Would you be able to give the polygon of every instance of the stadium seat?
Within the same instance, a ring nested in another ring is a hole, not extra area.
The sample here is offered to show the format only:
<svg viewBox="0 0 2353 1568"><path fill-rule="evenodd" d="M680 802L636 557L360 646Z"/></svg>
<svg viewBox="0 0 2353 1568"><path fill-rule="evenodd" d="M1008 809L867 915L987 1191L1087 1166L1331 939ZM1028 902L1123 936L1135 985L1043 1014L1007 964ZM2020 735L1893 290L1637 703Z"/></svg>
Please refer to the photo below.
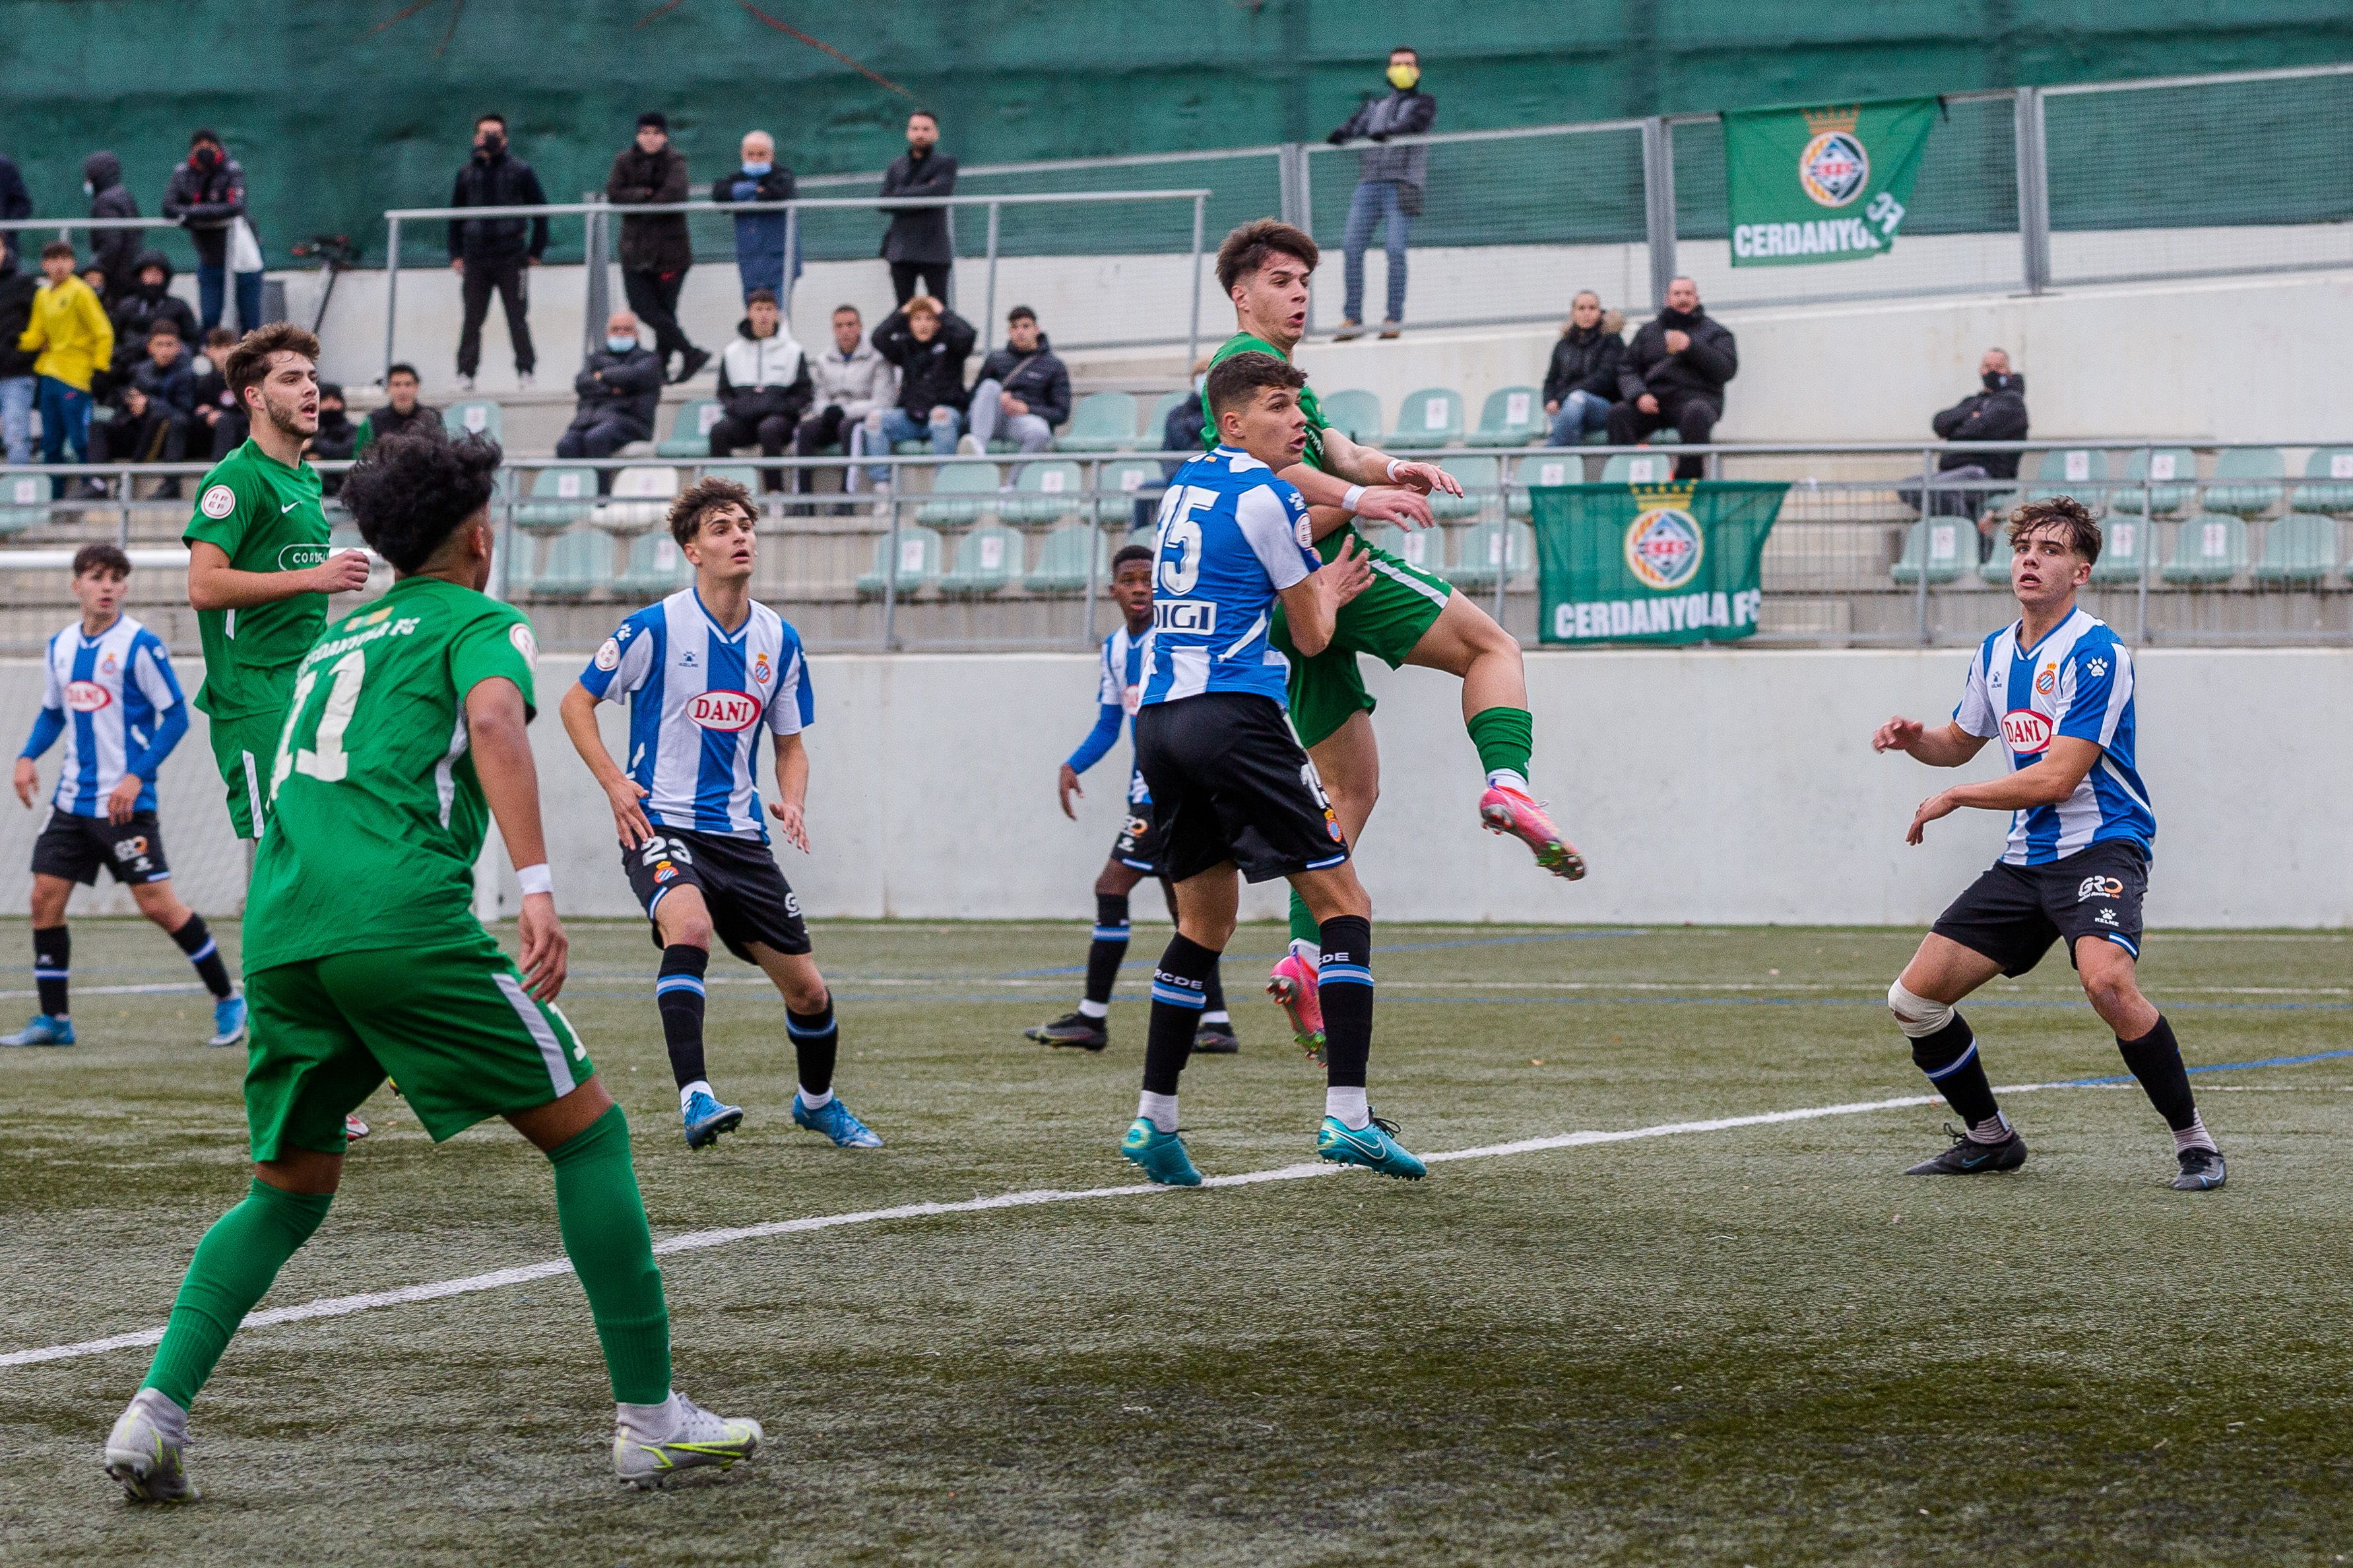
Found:
<svg viewBox="0 0 2353 1568"><path fill-rule="evenodd" d="M20 471L0 476L0 537L43 526L47 521L50 483L47 477Z"/></svg>
<svg viewBox="0 0 2353 1568"><path fill-rule="evenodd" d="M2103 550L2092 571L2092 581L2105 584L2137 582L2142 574L2144 552L2147 547L2147 525L2136 520L2109 518L2102 524Z"/></svg>
<svg viewBox="0 0 2353 1568"><path fill-rule="evenodd" d="M1461 439L1464 425L1464 405L1460 394L1448 388L1428 388L1408 394L1401 404L1397 427L1387 437L1385 445L1392 450L1430 449L1443 447Z"/></svg>
<svg viewBox="0 0 2353 1568"><path fill-rule="evenodd" d="M2190 503L2195 494L2197 462L2195 451L2186 447L2137 450L2129 457L2122 480L2110 493L2110 507L2116 511L2137 514L2142 511L2145 500L2151 510L2159 515L2176 512ZM2150 482L2145 495L2141 486L2144 479Z"/></svg>
<svg viewBox="0 0 2353 1568"><path fill-rule="evenodd" d="M1099 471L1098 487L1103 495L1103 506L1107 516L1123 504L1123 498L1131 500L1139 496L1148 498L1156 496L1166 486L1161 464L1154 459L1126 458L1103 464Z"/></svg>
<svg viewBox="0 0 2353 1568"><path fill-rule="evenodd" d="M1053 594L1077 592L1085 589L1090 574L1088 552L1091 539L1094 549L1094 576L1098 582L1108 582L1109 539L1086 523L1075 522L1056 529L1042 539L1037 557L1022 582L1030 593Z"/></svg>
<svg viewBox="0 0 2353 1568"><path fill-rule="evenodd" d="M1958 578L1967 565L1974 564L1973 527L1964 519L1940 517L1922 520L1909 526L1901 555L1889 570L1892 581L1902 585L1920 583L1925 564L1926 581L1931 584L1947 584Z"/></svg>
<svg viewBox="0 0 2353 1568"><path fill-rule="evenodd" d="M886 576L894 580L896 594L904 597L936 581L941 573L944 549L941 535L931 528L907 524L899 530L895 574L891 573L893 560L891 537L887 532L877 540L872 571L858 578L855 588L861 598L880 597L884 591Z"/></svg>
<svg viewBox="0 0 2353 1568"><path fill-rule="evenodd" d="M2281 453L2275 448L2229 448L2219 451L2212 481L2202 491L2201 504L2207 510L2234 513L2247 518L2270 511L2280 500L2284 489L2285 466Z"/></svg>
<svg viewBox="0 0 2353 1568"><path fill-rule="evenodd" d="M986 513L998 510L997 496L1001 479L997 466L983 462L945 465L936 469L931 496L921 503L916 511L916 521L932 525L960 525L974 522Z"/></svg>
<svg viewBox="0 0 2353 1568"><path fill-rule="evenodd" d="M2263 555L2251 569L2256 581L2292 585L2322 584L2334 571L2338 560L2338 525L2335 518L2322 514L2293 511L2271 521L2266 528Z"/></svg>
<svg viewBox="0 0 2353 1568"><path fill-rule="evenodd" d="M742 486L752 493L755 518L760 509L762 493L760 470L747 464L702 465L697 471L697 479L718 479L730 480Z"/></svg>
<svg viewBox="0 0 2353 1568"><path fill-rule="evenodd" d="M1395 525L1378 523L1361 526L1359 531L1369 543L1420 569L1444 574L1445 531L1441 529L1419 529L1409 531Z"/></svg>
<svg viewBox="0 0 2353 1568"><path fill-rule="evenodd" d="M623 571L614 586L622 595L649 601L668 595L692 581L692 566L667 530L641 535L632 542Z"/></svg>
<svg viewBox="0 0 2353 1568"><path fill-rule="evenodd" d="M514 505L512 516L515 526L529 531L559 533L587 516L596 498L596 472L593 468L563 467L537 469L533 477L528 499Z"/></svg>
<svg viewBox="0 0 2353 1568"><path fill-rule="evenodd" d="M1511 447L1526 445L1545 432L1546 423L1539 389L1522 385L1498 388L1484 400L1477 427L1469 437L1469 445Z"/></svg>
<svg viewBox="0 0 2353 1568"><path fill-rule="evenodd" d="M1576 455L1549 451L1525 456L1518 459L1514 471L1514 486L1508 499L1508 510L1511 517L1525 519L1532 516L1533 505L1529 489L1584 483L1584 460Z"/></svg>
<svg viewBox="0 0 2353 1568"><path fill-rule="evenodd" d="M1440 522L1470 521L1486 513L1500 485L1500 469L1497 458L1484 456L1471 456L1454 458L1443 465L1465 489L1461 498L1434 492L1430 498L1433 517Z"/></svg>
<svg viewBox="0 0 2353 1568"><path fill-rule="evenodd" d="M499 404L484 400L471 400L453 405L444 410L442 416L445 427L452 437L471 434L483 436L493 441L502 441L502 410Z"/></svg>
<svg viewBox="0 0 2353 1568"><path fill-rule="evenodd" d="M589 520L596 527L617 535L634 535L659 527L666 521L669 503L681 490L678 470L667 466L625 467L615 475L609 499L593 506Z"/></svg>
<svg viewBox="0 0 2353 1568"><path fill-rule="evenodd" d="M1079 399L1064 429L1056 436L1055 447L1060 450L1082 453L1107 452L1134 449L1136 443L1136 403L1133 395L1121 391L1099 391Z"/></svg>
<svg viewBox="0 0 2353 1568"><path fill-rule="evenodd" d="M1354 440L1369 445L1377 445L1381 439L1380 405L1377 395L1370 391L1351 389L1337 392L1321 399L1321 407L1325 422Z"/></svg>
<svg viewBox="0 0 2353 1568"><path fill-rule="evenodd" d="M705 458L711 455L710 432L724 415L722 405L715 399L694 399L681 405L672 419L669 435L658 442L655 455L670 458Z"/></svg>
<svg viewBox="0 0 2353 1568"><path fill-rule="evenodd" d="M2107 466L2104 451L2081 447L2051 450L2042 453L2033 476L2034 484L2023 492L2026 501L2042 500L2063 495L2073 495L2096 516L2105 510Z"/></svg>
<svg viewBox="0 0 2353 1568"><path fill-rule="evenodd" d="M1608 484L1663 484L1671 481L1674 465L1673 457L1654 453L1621 453L1607 458L1599 483Z"/></svg>
<svg viewBox="0 0 2353 1568"><path fill-rule="evenodd" d="M1167 416L1179 403L1198 397L1199 394L1189 386L1183 389L1165 393L1155 399L1147 412L1145 424L1139 433L1136 450L1157 450L1161 448L1163 436Z"/></svg>
<svg viewBox="0 0 2353 1568"><path fill-rule="evenodd" d="M2290 500L2295 511L2336 514L2353 512L2353 447L2325 447L2314 449L2307 459L2304 474L2307 482L2297 487Z"/></svg>
<svg viewBox="0 0 2353 1568"><path fill-rule="evenodd" d="M2176 534L2172 554L2162 569L2162 579L2168 584L2186 584L2227 583L2248 566L2244 521L2235 516L2204 511L2184 520Z"/></svg>
<svg viewBox="0 0 2353 1568"><path fill-rule="evenodd" d="M968 531L958 542L953 569L941 578L938 585L942 594L957 596L975 596L997 592L1017 579L1020 573L1023 551L1020 533L1001 524L982 524Z"/></svg>
<svg viewBox="0 0 2353 1568"><path fill-rule="evenodd" d="M1980 579L1990 585L2006 587L2010 582L2010 569L2013 552L2008 543L2006 535L1997 532L1992 552L1979 564L1978 569Z"/></svg>
<svg viewBox="0 0 2353 1568"><path fill-rule="evenodd" d="M1515 579L1532 568L1535 557L1534 528L1526 523L1487 521L1463 531L1453 566L1440 573L1456 586L1466 590L1493 587L1501 572Z"/></svg>
<svg viewBox="0 0 2353 1568"><path fill-rule="evenodd" d="M1012 497L999 501L997 510L1001 522L1038 524L1052 522L1078 509L1085 489L1081 465L1071 461L1033 461L1023 466Z"/></svg>
<svg viewBox="0 0 2353 1568"><path fill-rule="evenodd" d="M614 546L609 537L591 530L576 529L544 540L526 540L523 559L510 574L510 588L540 598L580 597L595 590L610 577ZM528 564L530 550L534 550L544 558L535 568Z"/></svg>

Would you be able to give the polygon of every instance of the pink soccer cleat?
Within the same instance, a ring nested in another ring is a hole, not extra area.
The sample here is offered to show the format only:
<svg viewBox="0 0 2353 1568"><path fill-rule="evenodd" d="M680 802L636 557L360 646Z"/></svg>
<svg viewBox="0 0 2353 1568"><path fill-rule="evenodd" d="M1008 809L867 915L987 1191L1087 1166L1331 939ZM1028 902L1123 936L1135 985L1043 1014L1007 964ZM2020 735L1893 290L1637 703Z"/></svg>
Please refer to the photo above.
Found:
<svg viewBox="0 0 2353 1568"><path fill-rule="evenodd" d="M1482 821L1490 831L1516 837L1532 848L1539 866L1567 880L1581 879L1587 869L1583 857L1562 835L1539 804L1517 790L1492 784L1482 797L1479 807Z"/></svg>
<svg viewBox="0 0 2353 1568"><path fill-rule="evenodd" d="M1317 973L1314 965L1294 952L1288 952L1273 967L1266 992L1285 1014L1295 1041L1311 1058L1323 1061L1326 1036L1320 1005Z"/></svg>

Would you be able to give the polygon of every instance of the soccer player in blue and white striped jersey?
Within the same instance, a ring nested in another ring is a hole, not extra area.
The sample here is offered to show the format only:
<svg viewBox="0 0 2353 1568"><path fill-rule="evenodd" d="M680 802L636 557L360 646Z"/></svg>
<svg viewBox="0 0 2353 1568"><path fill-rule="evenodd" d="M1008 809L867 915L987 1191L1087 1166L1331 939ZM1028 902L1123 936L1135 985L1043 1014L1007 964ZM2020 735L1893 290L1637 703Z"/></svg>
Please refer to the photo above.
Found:
<svg viewBox="0 0 2353 1568"><path fill-rule="evenodd" d="M670 507L669 527L695 572L695 584L628 617L599 648L560 706L565 731L607 795L618 830L622 865L662 954L654 991L679 1090L687 1144L700 1150L741 1123L743 1110L721 1102L708 1082L703 1036L706 970L712 936L768 975L784 997L799 1075L792 1118L844 1147L878 1148L881 1142L832 1092L839 1037L830 992L816 964L799 904L771 853L756 781L760 737L773 737L778 799L768 807L788 844L808 851L804 816L809 765L802 733L815 717L808 669L797 631L750 595L757 549L754 501L741 484L712 477L689 487ZM629 703L627 770L607 752L595 715L599 701Z"/></svg>
<svg viewBox="0 0 2353 1568"><path fill-rule="evenodd" d="M2136 765L2135 676L2130 655L2111 629L2074 603L2100 552L2100 531L2079 501L2063 497L2021 506L2010 520L2011 586L2023 612L2018 621L1988 637L1972 662L1962 699L1950 723L1932 732L1917 721L1893 718L1873 735L1874 751L1900 750L1933 766L1960 767L1999 736L2009 765L2004 777L1939 791L1917 808L1906 842L1920 844L1926 825L1963 806L2008 811L2012 816L2004 855L1941 916L1890 992L1890 1005L1921 1068L1966 1124L1948 1150L1913 1168L1913 1174L1978 1173L2016 1169L2026 1158L2025 1143L1998 1107L1972 1032L1953 1005L1998 974L2023 975L2062 938L2093 1007L2113 1029L2123 1058L2174 1133L2177 1190L2201 1191L2223 1185L2226 1166L2199 1115L2172 1027L2137 987L2137 961L2143 941L2141 907L2158 824Z"/></svg>
<svg viewBox="0 0 2353 1568"><path fill-rule="evenodd" d="M43 702L14 771L15 790L25 806L35 806L39 791L38 759L62 741L60 773L49 800L51 814L33 849L31 909L38 1014L0 1046L71 1046L76 1038L69 1011L70 937L65 911L74 884L93 885L101 867L130 889L141 912L174 937L216 999L214 1046L233 1045L245 1035L245 1002L236 994L208 926L172 889L156 808L157 771L188 729L188 709L163 641L141 622L121 613L132 563L113 544L93 543L76 552L71 588L83 614L50 639L46 651Z"/></svg>

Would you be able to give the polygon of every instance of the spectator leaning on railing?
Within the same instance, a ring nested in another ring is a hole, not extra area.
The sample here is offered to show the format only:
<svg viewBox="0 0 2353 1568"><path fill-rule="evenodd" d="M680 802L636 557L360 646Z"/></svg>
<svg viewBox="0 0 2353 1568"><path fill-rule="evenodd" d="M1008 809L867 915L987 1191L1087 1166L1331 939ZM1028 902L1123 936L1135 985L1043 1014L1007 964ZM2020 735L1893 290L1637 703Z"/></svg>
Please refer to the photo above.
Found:
<svg viewBox="0 0 2353 1568"><path fill-rule="evenodd" d="M89 462L92 377L112 359L112 328L91 289L76 274L74 247L58 239L45 246L40 258L46 283L33 303L30 322L17 340L17 348L36 353L37 397L43 425L43 460L49 465L66 461L65 451L70 446L74 463ZM65 494L65 479L52 479L52 499Z"/></svg>
<svg viewBox="0 0 2353 1568"><path fill-rule="evenodd" d="M811 379L804 354L783 323L776 298L765 289L754 290L736 337L722 351L717 391L723 415L710 431L710 451L714 458L729 458L737 447L756 444L765 458L781 458L811 399ZM763 489L776 492L784 488L781 469L763 470Z"/></svg>
<svg viewBox="0 0 2353 1568"><path fill-rule="evenodd" d="M115 416L109 424L93 426L90 458L93 462L175 463L185 459L195 422L196 389L193 358L172 320L159 320L144 339L139 360L127 370L115 398ZM180 481L176 476L164 478L155 494L157 499L175 499L181 494Z"/></svg>
<svg viewBox="0 0 2353 1568"><path fill-rule="evenodd" d="M650 439L663 378L661 357L642 346L637 317L623 310L609 317L606 342L588 355L574 384L578 401L575 417L556 444L556 456L570 459L608 458L630 442ZM610 490L610 471L599 470L599 493Z"/></svg>
<svg viewBox="0 0 2353 1568"><path fill-rule="evenodd" d="M0 452L10 466L21 466L30 461L31 412L36 399L37 381L34 372L37 355L17 346L29 323L39 286L33 277L16 267L14 254L0 253Z"/></svg>
<svg viewBox="0 0 2353 1568"><path fill-rule="evenodd" d="M903 309L917 296L920 279L923 291L942 302L953 302L954 239L948 208L941 206L887 209L890 221L879 253L890 267L895 301ZM927 109L911 112L905 128L909 151L892 162L885 172L880 194L884 197L944 197L955 195L957 162L936 149L940 132L936 117Z"/></svg>
<svg viewBox="0 0 2353 1568"><path fill-rule="evenodd" d="M964 365L978 337L971 324L931 297L920 294L874 329L875 350L899 368L901 377L896 405L869 414L863 442L867 450L887 455L899 441L927 439L934 455L954 454L968 395L964 384ZM889 484L889 469L877 466L871 476L878 487Z"/></svg>
<svg viewBox="0 0 2353 1568"><path fill-rule="evenodd" d="M682 212L623 216L618 247L627 299L637 321L652 332L656 363L666 371L671 355L680 356L680 367L665 378L675 384L690 379L709 363L711 353L690 342L676 319L677 304L693 259L687 217ZM622 205L683 203L690 198L690 176L685 160L670 143L666 116L656 110L640 114L632 143L617 154L607 177L607 201Z"/></svg>
<svg viewBox="0 0 2353 1568"><path fill-rule="evenodd" d="M420 419L428 429L439 422L438 411L420 402L421 381L414 365L398 362L388 368L385 377L386 401L362 418L357 426L353 455L365 451L373 442L405 430Z"/></svg>
<svg viewBox="0 0 2353 1568"><path fill-rule="evenodd" d="M838 306L831 316L832 347L818 356L811 365L815 406L796 429L795 450L798 457L812 457L839 443L848 447L871 413L895 403L899 386L899 369L865 340L860 314L852 305ZM797 490L807 494L813 488L814 471L804 468L797 473Z"/></svg>
<svg viewBox="0 0 2353 1568"><path fill-rule="evenodd" d="M1978 517L1980 561L1990 554L1999 521L1987 511L1989 481L2015 480L2021 463L2016 452L1977 453L1947 451L1939 456L1937 473L1924 491L1919 483L1898 488L1903 503L1929 516ZM2023 376L2013 372L2006 350L1997 347L1986 350L1979 363L1981 390L1932 416L1932 427L1938 439L1950 442L2017 441L2027 439L2030 429Z"/></svg>
<svg viewBox="0 0 2353 1568"><path fill-rule="evenodd" d="M456 367L461 387L472 391L480 361L481 338L493 289L502 303L519 384L531 386L535 370L535 352L528 324L528 269L541 262L548 241L549 225L545 216L454 219L447 226L450 267L461 276L463 315ZM493 112L477 118L471 156L456 176L449 205L454 207L543 206L546 199L533 166L511 153L504 116Z"/></svg>
<svg viewBox="0 0 2353 1568"><path fill-rule="evenodd" d="M113 153L102 151L90 154L84 162L84 191L90 201L90 216L100 219L132 218L141 216L135 200L123 182L120 160ZM142 231L127 228L91 229L91 258L106 275L109 304L123 300L134 287Z"/></svg>
<svg viewBox="0 0 2353 1568"><path fill-rule="evenodd" d="M779 303L789 297L786 288L787 215L779 213L736 213L733 217L735 252L741 287L747 305L755 292L765 289ZM776 163L773 138L765 131L754 130L742 139L738 171L722 176L714 183L711 198L714 203L778 202L793 200L797 187L792 171Z"/></svg>
<svg viewBox="0 0 2353 1568"><path fill-rule="evenodd" d="M1053 353L1031 308L1017 305L1008 315L1008 343L985 358L968 403L969 433L964 439L966 450L982 454L1000 426L1023 455L1040 451L1051 445L1054 427L1068 420L1071 404L1070 379L1064 363Z"/></svg>
<svg viewBox="0 0 2353 1568"><path fill-rule="evenodd" d="M32 202L16 163L5 155L0 155L0 220L31 218L34 215ZM0 230L0 261L14 263L18 258L19 230Z"/></svg>
<svg viewBox="0 0 2353 1568"><path fill-rule="evenodd" d="M1545 411L1550 420L1548 444L1556 447L1576 447L1587 432L1605 429L1610 405L1618 395L1619 374L1625 353L1622 312L1604 310L1599 296L1591 290L1580 290L1573 299L1570 317L1554 348L1542 391Z"/></svg>
<svg viewBox="0 0 2353 1568"><path fill-rule="evenodd" d="M1401 328L1407 283L1407 242L1411 221L1422 212L1428 158L1427 145L1389 148L1381 144L1394 137L1419 135L1430 130L1437 111L1435 99L1417 89L1420 75L1417 51L1403 47L1391 50L1385 73L1392 89L1385 96L1368 97L1354 116L1326 137L1334 146L1356 138L1377 143L1359 153L1359 180L1353 193L1344 234L1345 318L1335 335L1337 342L1361 335L1364 285L1364 256L1375 227L1383 228L1387 267L1387 312L1380 336L1397 338Z"/></svg>
<svg viewBox="0 0 2353 1568"><path fill-rule="evenodd" d="M201 128L192 134L189 156L174 170L164 202L162 216L186 228L198 257L198 287L203 326L207 332L222 321L227 278L234 273L239 329L249 331L261 324L263 259L258 237L247 215L244 171L212 131Z"/></svg>
<svg viewBox="0 0 2353 1568"><path fill-rule="evenodd" d="M1666 304L1657 318L1638 329L1618 375L1620 401L1610 408L1607 429L1612 445L1637 445L1660 427L1672 426L1685 444L1705 444L1723 413L1725 387L1738 371L1735 334L1704 312L1695 283L1686 276L1671 279ZM1677 457L1675 478L1695 479L1704 476L1704 458L1689 455Z"/></svg>

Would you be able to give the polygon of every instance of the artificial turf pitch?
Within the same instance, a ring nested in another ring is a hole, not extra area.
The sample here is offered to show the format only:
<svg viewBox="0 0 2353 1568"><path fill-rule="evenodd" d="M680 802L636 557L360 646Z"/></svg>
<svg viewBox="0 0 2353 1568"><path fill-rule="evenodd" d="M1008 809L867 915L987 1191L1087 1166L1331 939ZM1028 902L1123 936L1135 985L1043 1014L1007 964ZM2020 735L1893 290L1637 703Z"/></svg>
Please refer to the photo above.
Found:
<svg viewBox="0 0 2353 1568"><path fill-rule="evenodd" d="M99 1471L100 1441L147 1363L144 1347L0 1368L0 1561L402 1563L929 1562L1828 1563L2341 1562L2353 1552L2346 1250L2353 1203L2353 937L2157 933L2142 973L2183 1039L2232 1179L2219 1194L2173 1194L2165 1130L2132 1084L2051 1088L2006 1102L2034 1152L2017 1175L1931 1181L1901 1173L1941 1146L1941 1107L1902 1107L1458 1160L1412 1185L1362 1173L887 1219L739 1239L665 1257L679 1386L704 1405L764 1421L769 1446L750 1464L637 1495L609 1475L610 1402L584 1300L570 1276L246 1331L194 1409L194 1507L130 1508ZM1162 936L1140 928L1105 1055L1049 1052L1018 1036L1072 1000L1084 923L820 926L843 1024L839 1090L889 1147L842 1152L790 1125L791 1060L775 994L722 956L710 1007L713 1079L749 1111L744 1131L699 1155L684 1150L650 994L654 954L638 925L576 925L566 1007L628 1113L656 1237L1028 1191L1132 1185L1115 1142L1133 1111L1144 1025L1140 979ZM1882 1003L1915 931L1382 927L1373 1100L1422 1153L1903 1098L1924 1088ZM103 990L187 979L176 952L143 923L79 922L75 1049L0 1052L0 1355L159 1326L195 1240L244 1188L239 1051L207 1051L202 994ZM385 1090L325 1227L281 1275L263 1310L560 1258L547 1163L495 1123L435 1149ZM1228 972L1245 1052L1188 1069L1183 1111L1196 1161L1213 1176L1310 1161L1322 1090L1256 988L1279 933L1246 928ZM1968 1007L1998 1085L2109 1077L2121 1064L2059 957Z"/></svg>

